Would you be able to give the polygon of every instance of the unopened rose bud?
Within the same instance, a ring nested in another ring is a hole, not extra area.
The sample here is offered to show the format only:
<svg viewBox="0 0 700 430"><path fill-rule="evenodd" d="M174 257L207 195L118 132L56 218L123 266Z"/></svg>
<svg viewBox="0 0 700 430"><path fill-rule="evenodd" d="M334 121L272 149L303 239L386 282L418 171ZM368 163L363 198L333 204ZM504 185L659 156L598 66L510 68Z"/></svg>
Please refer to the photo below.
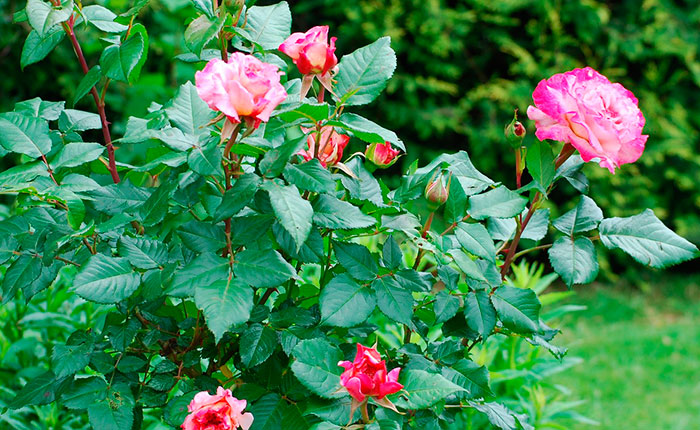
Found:
<svg viewBox="0 0 700 430"><path fill-rule="evenodd" d="M526 134L526 129L522 123L517 120L517 111L516 109L513 120L505 126L504 133L509 143L515 148L520 147L524 138Z"/></svg>
<svg viewBox="0 0 700 430"><path fill-rule="evenodd" d="M385 142L384 144L377 143L373 143L367 146L365 153L366 158L380 168L386 168L392 165L397 161L400 151L394 150L389 142Z"/></svg>
<svg viewBox="0 0 700 430"><path fill-rule="evenodd" d="M447 186L444 186L442 174L440 174L435 178L431 179L425 189L425 196L429 203L431 211L434 211L446 202L449 196L450 178L448 181Z"/></svg>

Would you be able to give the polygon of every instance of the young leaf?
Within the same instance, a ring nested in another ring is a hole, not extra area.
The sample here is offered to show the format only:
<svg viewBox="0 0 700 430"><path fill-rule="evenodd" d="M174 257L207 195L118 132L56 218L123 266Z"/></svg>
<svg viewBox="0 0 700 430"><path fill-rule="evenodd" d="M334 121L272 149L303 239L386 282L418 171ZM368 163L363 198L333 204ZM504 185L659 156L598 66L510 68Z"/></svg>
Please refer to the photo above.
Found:
<svg viewBox="0 0 700 430"><path fill-rule="evenodd" d="M233 326L241 324L248 320L253 306L253 290L247 285L238 279L230 277L226 279L218 280L210 284L197 284L195 291L195 303L204 314L207 325L214 335L217 342L221 339L224 333Z"/></svg>
<svg viewBox="0 0 700 430"><path fill-rule="evenodd" d="M396 56L390 45L390 37L383 37L369 45L359 49L350 54L343 56L338 66L339 70L335 77L336 81L334 98L341 103L348 105L361 105L370 103L378 96L385 87L389 78L393 75L396 65Z"/></svg>
<svg viewBox="0 0 700 430"><path fill-rule="evenodd" d="M553 221L553 226L558 230L566 234L573 236L574 234L589 231L595 229L603 218L603 212L590 197L582 195L577 206Z"/></svg>
<svg viewBox="0 0 700 430"><path fill-rule="evenodd" d="M145 46L143 37L139 32L130 36L127 40L122 43L109 46L104 50L100 58L100 65L104 75L115 80L128 83L132 81L132 75L141 59L144 54Z"/></svg>
<svg viewBox="0 0 700 430"><path fill-rule="evenodd" d="M661 268L680 263L698 257L698 248L690 242L679 236L663 224L649 208L637 215L623 218L618 217L605 219L600 223L599 229L601 241L608 249L619 248L641 263L656 268Z"/></svg>
<svg viewBox="0 0 700 430"><path fill-rule="evenodd" d="M522 212L527 203L527 199L512 191L503 186L500 186L490 191L470 197L468 213L476 220L482 220L489 217L498 218L510 218L515 216Z"/></svg>
<svg viewBox="0 0 700 430"><path fill-rule="evenodd" d="M539 332L539 314L541 306L536 294L531 289L521 289L505 285L498 288L491 297L492 303L503 325L517 333L529 334Z"/></svg>
<svg viewBox="0 0 700 430"><path fill-rule="evenodd" d="M51 31L57 25L68 20L72 16L74 4L72 0L65 1L61 3L60 7L54 7L49 3L42 0L28 0L26 8L27 17L30 25L38 34L42 38L46 37Z"/></svg>
<svg viewBox="0 0 700 430"><path fill-rule="evenodd" d="M580 237L573 239L567 235L556 240L553 245L549 250L549 259L554 269L566 283L570 287L574 284L585 284L593 281L597 275L599 267L596 253L594 245L592 241L585 237Z"/></svg>
<svg viewBox="0 0 700 430"><path fill-rule="evenodd" d="M102 6L96 5L90 5L82 8L82 14L87 19L88 23L105 32L110 33L120 33L127 30L127 26L114 21L117 16L110 10Z"/></svg>
<svg viewBox="0 0 700 430"><path fill-rule="evenodd" d="M129 297L138 287L140 283L140 276L134 272L126 258L115 258L100 254L95 254L81 268L80 272L76 276L73 283L74 291L83 298L93 302L106 304L119 302Z"/></svg>
<svg viewBox="0 0 700 430"><path fill-rule="evenodd" d="M348 274L344 273L333 278L323 289L319 298L319 302L321 313L321 324L339 327L351 327L363 323L369 316L375 307L376 301L374 292L369 288L355 282Z"/></svg>
<svg viewBox="0 0 700 430"><path fill-rule="evenodd" d="M343 355L341 351L324 339L317 338L315 339L301 341L292 351L295 360L292 364L292 371L302 384L314 393L325 398L337 398L346 395L340 389L340 376L342 369L337 363L343 359Z"/></svg>
<svg viewBox="0 0 700 430"><path fill-rule="evenodd" d="M300 196L298 189L293 185L284 186L275 181L268 181L263 184L263 188L268 192L273 209L277 219L294 240L297 246L297 250L301 248L308 236L312 226L313 210L311 204Z"/></svg>

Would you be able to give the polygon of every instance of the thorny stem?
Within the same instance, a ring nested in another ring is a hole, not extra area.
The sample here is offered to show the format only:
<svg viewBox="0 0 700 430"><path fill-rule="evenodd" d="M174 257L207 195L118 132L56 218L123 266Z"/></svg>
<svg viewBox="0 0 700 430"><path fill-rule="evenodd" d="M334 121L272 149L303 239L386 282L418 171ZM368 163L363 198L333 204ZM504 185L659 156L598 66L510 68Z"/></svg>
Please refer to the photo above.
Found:
<svg viewBox="0 0 700 430"><path fill-rule="evenodd" d="M421 238L425 239L430 228L434 217L434 212L431 212L426 222L421 231ZM417 269L423 256L425 252L424 248L420 248L417 256L413 266L413 270Z"/></svg>
<svg viewBox="0 0 700 430"><path fill-rule="evenodd" d="M55 178L53 174L53 171L50 166L44 154L41 154L42 161L43 161L47 168L50 177L56 185L59 185Z"/></svg>
<svg viewBox="0 0 700 430"><path fill-rule="evenodd" d="M109 128L109 123L106 117L105 106L104 102L100 97L94 85L90 91L96 105L100 119L104 142L104 146L107 148L109 163L108 168L114 183L120 183L120 178L116 166L115 153ZM84 74L89 73L89 68L79 42L77 39L73 28L75 16L73 15L68 22L62 24L64 30L70 40Z"/></svg>

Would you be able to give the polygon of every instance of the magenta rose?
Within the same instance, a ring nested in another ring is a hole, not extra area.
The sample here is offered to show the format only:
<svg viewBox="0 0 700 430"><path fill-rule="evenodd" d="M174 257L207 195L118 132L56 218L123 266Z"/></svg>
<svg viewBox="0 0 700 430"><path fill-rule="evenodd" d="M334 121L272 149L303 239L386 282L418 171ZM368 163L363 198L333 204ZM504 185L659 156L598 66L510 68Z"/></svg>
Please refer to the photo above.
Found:
<svg viewBox="0 0 700 430"><path fill-rule="evenodd" d="M244 119L249 126L257 128L261 122L267 122L273 110L286 98L287 94L280 82L281 73L277 66L265 63L253 56L240 53L233 53L227 62L217 59L210 60L202 71L196 72L195 77L196 88L199 95L211 109L222 112L232 123L239 123Z"/></svg>
<svg viewBox="0 0 700 430"><path fill-rule="evenodd" d="M338 61L335 55L335 44L336 38L332 37L329 44L328 40L329 26L316 26L304 33L299 32L291 34L279 47L279 50L289 56L297 66L299 70L302 74L319 74L324 75L336 65Z"/></svg>
<svg viewBox="0 0 700 430"><path fill-rule="evenodd" d="M376 349L366 347L358 343L356 356L353 362L345 361L340 362L337 364L345 369L341 376L341 383L356 402L362 403L366 401L368 397L372 397L380 401L386 396L400 391L404 386L397 382L401 368L396 368L387 373L386 364Z"/></svg>
<svg viewBox="0 0 700 430"><path fill-rule="evenodd" d="M239 400L232 396L231 391L222 387L218 387L216 395L211 395L206 392L201 392L196 395L188 407L189 414L181 426L183 430L235 430L239 428L247 430L251 427L253 420L253 415L247 412L242 413L248 403L244 400Z"/></svg>
<svg viewBox="0 0 700 430"><path fill-rule="evenodd" d="M638 102L634 95L618 83L611 83L606 77L589 67L555 75L539 83L533 93L534 106L528 106L528 117L536 122L536 135L540 140L551 139L569 143L579 151L584 161L597 159L599 164L614 173L616 167L636 161L642 154L648 136L641 133L646 120L638 107Z"/></svg>

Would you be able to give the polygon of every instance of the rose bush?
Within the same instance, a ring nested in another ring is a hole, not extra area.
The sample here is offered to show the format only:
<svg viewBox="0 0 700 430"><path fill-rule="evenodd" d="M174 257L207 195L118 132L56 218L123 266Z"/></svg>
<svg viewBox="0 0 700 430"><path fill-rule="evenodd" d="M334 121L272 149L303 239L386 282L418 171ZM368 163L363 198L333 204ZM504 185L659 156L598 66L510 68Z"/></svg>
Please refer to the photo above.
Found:
<svg viewBox="0 0 700 430"><path fill-rule="evenodd" d="M20 302L66 285L86 309L99 308L63 341L50 343L51 366L18 375L24 386L7 406L33 421L31 406L51 404L79 413L95 429L139 429L148 421L186 429L315 429L453 428L487 420L502 429L534 428L538 415L499 393L486 365L514 352L521 339L562 359L566 351L552 343L558 331L542 319L539 296L512 267L530 252L547 251L552 268L568 286L593 281L598 270L595 244L624 251L643 264L662 268L696 257L699 250L664 226L650 210L629 218L605 218L591 196L582 195L564 215L550 221L550 193L555 186L578 187L584 160L597 158L609 168L632 160L627 144L639 149L641 120L628 93L605 91L610 84L590 70L551 79L534 93L536 108L531 108L540 138L555 137L562 142L524 141L525 133L514 131L515 189L494 181L479 171L465 152L441 155L424 166L411 165L393 190L371 172L394 161L405 145L395 133L351 110L374 101L391 77L397 61L387 37L341 56L336 68L326 68L335 41L326 44L327 30L290 38L291 15L285 2L270 6L193 2L199 14L184 32L191 52L177 60L196 62L202 69L169 100L155 101L144 117L130 116L123 134L114 140L102 95L109 84L134 82L147 55L148 33L136 20L138 5L118 16L99 6L29 0L23 19L32 29L31 40L47 50L66 35L85 73L77 95L93 94L96 113L73 109L61 101L26 100L0 116L0 154L16 164L0 174L0 190L14 199L6 217L0 221L0 257L3 263L2 300L20 309ZM100 60L83 58L77 21L111 34ZM132 145L149 148L145 160L128 165L117 158ZM295 60L301 76L285 63L279 45ZM323 69L304 69L302 56L319 67L324 51Z"/></svg>

